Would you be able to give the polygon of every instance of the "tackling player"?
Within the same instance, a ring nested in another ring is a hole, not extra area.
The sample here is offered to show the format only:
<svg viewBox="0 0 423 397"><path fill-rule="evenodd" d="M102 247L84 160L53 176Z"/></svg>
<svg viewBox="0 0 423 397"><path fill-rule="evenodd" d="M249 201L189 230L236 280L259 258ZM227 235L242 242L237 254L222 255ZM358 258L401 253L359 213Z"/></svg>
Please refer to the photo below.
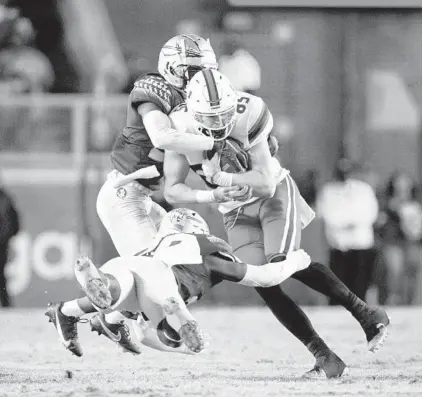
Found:
<svg viewBox="0 0 423 397"><path fill-rule="evenodd" d="M162 178L163 170L164 149L185 153L194 150L211 150L214 145L213 139L205 136L189 136L172 128L168 115L172 109L184 101L186 84L195 73L205 67L217 68L216 57L209 41L195 35L179 35L169 40L160 51L158 63L158 73L149 73L136 80L128 100L126 126L116 140L110 157L114 169L108 176L98 195L97 204L97 212L103 224L107 230L120 256L133 255L149 245L156 234L161 219L166 212L156 203L152 202L150 197ZM120 181L124 176L138 171L137 179L120 187Z"/></svg>
<svg viewBox="0 0 423 397"><path fill-rule="evenodd" d="M214 70L203 70L193 77L187 88L187 102L174 110L171 116L174 127L190 134L204 134L220 141L232 139L233 144L205 160L202 151L190 152L186 156L166 150L165 161L165 197L171 203L214 203L220 201L211 190L193 190L184 182L190 168L199 174L211 189L219 185L229 187L234 185L249 186L238 193L231 193L234 201L221 204L218 209L222 212L229 241L237 256L249 259L250 263L259 265L268 261L280 261L292 250L298 249L301 237L301 229L307 226L314 217L314 213L302 198L295 183L286 169L282 168L277 159L271 156L266 140L273 126L272 117L263 99L246 93L234 91L226 77ZM345 364L325 343L316 332L305 314L279 287L257 288L258 292L281 323L299 339L316 358L316 366L306 375L310 377L320 376L335 377L342 376L346 368ZM310 268L292 275L296 279L339 302L358 320L366 335L371 352L377 350L385 339L389 318L383 310L370 308L354 294L324 265L312 261ZM251 191L248 199L239 200L238 194L245 194L246 190ZM245 160L245 150L249 153L248 164ZM222 171L226 166L231 172Z"/></svg>
<svg viewBox="0 0 423 397"><path fill-rule="evenodd" d="M121 310L144 314L142 343L160 350L185 353L202 351L204 344L204 340L198 324L185 305L198 299L211 288L222 281L226 280L253 287L268 287L282 282L295 272L308 266L310 262L309 256L302 250L290 253L283 262L265 264L260 267L244 264L232 255L231 250L226 242L210 235L208 226L197 212L187 209L176 209L165 215L155 242L153 246L140 255L114 258L97 270L89 258L78 258L75 268L76 278L92 303L99 311L110 310ZM110 339L117 341L119 335L109 335ZM178 332L171 326L172 321Z"/></svg>

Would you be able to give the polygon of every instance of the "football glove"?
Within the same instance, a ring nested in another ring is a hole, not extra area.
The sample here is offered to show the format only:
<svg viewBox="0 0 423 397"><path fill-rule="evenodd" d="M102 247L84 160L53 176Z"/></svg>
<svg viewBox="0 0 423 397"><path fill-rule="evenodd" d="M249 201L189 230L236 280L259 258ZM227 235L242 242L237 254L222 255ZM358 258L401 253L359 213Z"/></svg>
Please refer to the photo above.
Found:
<svg viewBox="0 0 423 397"><path fill-rule="evenodd" d="M216 153L220 153L220 169L225 172L233 173L244 172L248 170L249 166L249 156L247 152L243 149L242 144L238 141L232 138L228 138L222 141L215 141L213 149L207 152L207 158L210 160Z"/></svg>

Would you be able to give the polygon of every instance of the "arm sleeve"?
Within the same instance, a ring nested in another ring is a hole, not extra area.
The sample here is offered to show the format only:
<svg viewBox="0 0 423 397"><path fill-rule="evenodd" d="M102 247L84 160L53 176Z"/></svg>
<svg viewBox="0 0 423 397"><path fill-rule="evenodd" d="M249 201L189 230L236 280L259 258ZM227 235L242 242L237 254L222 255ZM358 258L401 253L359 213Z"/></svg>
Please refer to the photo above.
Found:
<svg viewBox="0 0 423 397"><path fill-rule="evenodd" d="M231 260L232 254L224 252L215 252L208 255L205 259L205 265L209 268L212 278L220 280L225 280L238 283L243 280L247 272L247 265L241 262Z"/></svg>
<svg viewBox="0 0 423 397"><path fill-rule="evenodd" d="M185 154L194 151L205 151L213 148L214 140L211 138L198 134L189 134L183 129L173 128L170 118L160 110L152 110L145 114L143 118L143 123L152 142L155 147L161 149L174 151L178 153Z"/></svg>
<svg viewBox="0 0 423 397"><path fill-rule="evenodd" d="M283 261L264 264L260 266L249 265L240 261L229 252L219 251L211 254L206 257L204 261L205 266L209 269L212 279L219 281L225 280L251 287L270 287L281 283L298 271L298 267L296 262L286 259Z"/></svg>

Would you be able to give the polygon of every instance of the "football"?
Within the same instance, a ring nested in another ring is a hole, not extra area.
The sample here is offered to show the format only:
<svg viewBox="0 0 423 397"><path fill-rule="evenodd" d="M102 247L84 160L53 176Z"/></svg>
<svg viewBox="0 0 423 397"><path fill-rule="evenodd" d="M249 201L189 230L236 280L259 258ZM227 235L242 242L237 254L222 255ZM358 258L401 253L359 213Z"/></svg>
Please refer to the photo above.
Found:
<svg viewBox="0 0 423 397"><path fill-rule="evenodd" d="M223 149L220 153L221 154L220 161L220 167L222 171L230 173L241 173L246 172L249 168L249 156L248 152L244 149L241 143L237 140L231 138L227 138L225 145Z"/></svg>

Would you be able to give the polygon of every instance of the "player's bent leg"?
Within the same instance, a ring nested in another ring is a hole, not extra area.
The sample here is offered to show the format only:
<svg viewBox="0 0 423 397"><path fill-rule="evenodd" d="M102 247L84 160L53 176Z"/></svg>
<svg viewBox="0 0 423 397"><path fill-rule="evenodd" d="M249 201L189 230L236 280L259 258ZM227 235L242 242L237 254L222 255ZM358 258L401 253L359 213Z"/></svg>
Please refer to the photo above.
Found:
<svg viewBox="0 0 423 397"><path fill-rule="evenodd" d="M145 294L156 304L160 305L167 316L175 316L181 325L178 332L186 346L193 352L198 353L204 349L205 342L203 333L197 321L192 315L186 306L183 300L179 294L178 287L169 268L169 272L160 279L160 283L155 285L149 285L145 290Z"/></svg>
<svg viewBox="0 0 423 397"><path fill-rule="evenodd" d="M120 175L115 170L108 175L108 179L100 190L97 200L97 212L103 224L111 237L114 244L117 250L120 255L133 255L147 248L150 244L155 236L161 221L166 212L162 207L150 199L148 190L135 182L131 183L119 188L113 188L113 182ZM104 317L108 324L114 324L119 327L124 320L119 313L109 313Z"/></svg>
<svg viewBox="0 0 423 397"><path fill-rule="evenodd" d="M96 205L98 215L111 238L120 256L130 256L135 254L148 247L154 238L157 232L157 227L165 211L149 197L150 191L136 182L132 182L124 186L116 188L112 184L119 175L116 171L112 171L108 176L107 180L102 187L99 192Z"/></svg>
<svg viewBox="0 0 423 397"><path fill-rule="evenodd" d="M137 296L145 314L151 322L152 326L157 327L164 317L172 315L176 317L180 324L180 328L178 332L186 346L192 351L198 353L204 349L204 336L196 320L189 311L179 293L178 287L172 270L161 262L157 260L157 263L151 263L151 276L134 274Z"/></svg>
<svg viewBox="0 0 423 397"><path fill-rule="evenodd" d="M262 222L266 254L269 261L279 261L284 258L287 253L300 246L301 232L301 196L293 179L288 175L278 186L274 197L265 201L261 208L260 217ZM383 344L387 336L387 328L389 321L387 314L381 309L371 309L345 286L333 273L330 269L313 261L308 268L296 273L292 277L302 282L311 288L326 295L342 304L360 323L366 335L370 351L377 351Z"/></svg>

